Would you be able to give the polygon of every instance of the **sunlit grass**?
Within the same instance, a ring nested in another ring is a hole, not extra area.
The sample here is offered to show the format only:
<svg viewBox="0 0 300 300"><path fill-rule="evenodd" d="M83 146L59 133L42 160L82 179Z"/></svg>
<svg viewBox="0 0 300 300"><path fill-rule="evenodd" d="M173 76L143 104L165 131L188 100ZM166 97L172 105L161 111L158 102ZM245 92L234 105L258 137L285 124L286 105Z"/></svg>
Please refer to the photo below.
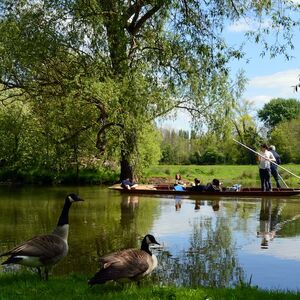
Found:
<svg viewBox="0 0 300 300"><path fill-rule="evenodd" d="M0 299L72 299L105 299L109 300L120 299L142 299L146 300L151 299L198 299L211 299L209 300L231 299L300 299L300 293L276 291L265 291L247 286L242 286L234 288L207 288L203 287L195 288L179 288L168 286L149 285L149 283L143 284L139 288L135 283L129 284L123 286L118 284L110 283L103 285L98 285L91 288L87 285L88 277L77 274L72 274L68 276L56 277L50 277L49 281L40 280L35 274L19 272L21 273L0 273Z"/></svg>
<svg viewBox="0 0 300 300"><path fill-rule="evenodd" d="M244 186L260 186L259 174L257 165L157 165L148 168L145 172L143 180L146 182L151 178L156 177L165 179L171 183L174 183L175 174L180 173L183 179L188 182L192 182L196 176L205 184L209 182L214 178L217 178L223 182L226 186L238 183ZM300 187L300 179L279 168L279 172L286 183L291 187ZM300 177L300 165L291 164L289 165L282 165L283 167Z"/></svg>

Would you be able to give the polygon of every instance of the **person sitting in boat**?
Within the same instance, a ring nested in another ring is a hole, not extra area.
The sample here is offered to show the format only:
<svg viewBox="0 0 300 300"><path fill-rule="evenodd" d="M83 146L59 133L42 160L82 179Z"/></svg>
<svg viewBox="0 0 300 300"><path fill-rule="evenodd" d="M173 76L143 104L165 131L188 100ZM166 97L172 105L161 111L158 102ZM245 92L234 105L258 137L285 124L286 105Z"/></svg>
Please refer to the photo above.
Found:
<svg viewBox="0 0 300 300"><path fill-rule="evenodd" d="M185 191L186 187L185 183L183 182L180 174L178 172L175 176L175 179L174 190L179 191Z"/></svg>
<svg viewBox="0 0 300 300"><path fill-rule="evenodd" d="M217 179L213 179L211 183L208 183L206 187L206 191L211 192L222 191L221 184L219 180Z"/></svg>
<svg viewBox="0 0 300 300"><path fill-rule="evenodd" d="M178 184L183 185L183 182L180 174L178 172L175 176L175 184Z"/></svg>
<svg viewBox="0 0 300 300"><path fill-rule="evenodd" d="M122 188L124 189L131 190L129 189L134 189L136 188L138 184L134 182L132 178L128 178L124 180L122 180L121 185Z"/></svg>
<svg viewBox="0 0 300 300"><path fill-rule="evenodd" d="M175 182L173 189L176 191L185 191L186 190L184 186L180 184L176 184Z"/></svg>
<svg viewBox="0 0 300 300"><path fill-rule="evenodd" d="M193 185L190 187L190 191L196 191L201 192L206 190L206 186L201 184L201 183L200 179L196 178L195 177Z"/></svg>

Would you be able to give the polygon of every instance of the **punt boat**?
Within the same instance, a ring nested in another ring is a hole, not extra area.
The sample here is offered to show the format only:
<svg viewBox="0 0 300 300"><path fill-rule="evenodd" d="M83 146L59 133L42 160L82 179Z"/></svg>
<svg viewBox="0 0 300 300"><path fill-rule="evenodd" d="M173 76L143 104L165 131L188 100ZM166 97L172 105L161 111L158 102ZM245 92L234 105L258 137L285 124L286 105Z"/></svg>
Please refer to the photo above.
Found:
<svg viewBox="0 0 300 300"><path fill-rule="evenodd" d="M132 195L165 195L200 196L209 196L232 197L232 196L239 197L244 197L242 196L251 197L280 197L291 196L300 194L300 189L288 188L273 188L272 191L263 191L259 188L245 187L240 188L237 192L223 187L222 191L193 191L188 187L183 191L178 191L174 190L172 185L139 185L134 189L124 189L119 185L115 185L109 188L112 190L115 190L125 194Z"/></svg>

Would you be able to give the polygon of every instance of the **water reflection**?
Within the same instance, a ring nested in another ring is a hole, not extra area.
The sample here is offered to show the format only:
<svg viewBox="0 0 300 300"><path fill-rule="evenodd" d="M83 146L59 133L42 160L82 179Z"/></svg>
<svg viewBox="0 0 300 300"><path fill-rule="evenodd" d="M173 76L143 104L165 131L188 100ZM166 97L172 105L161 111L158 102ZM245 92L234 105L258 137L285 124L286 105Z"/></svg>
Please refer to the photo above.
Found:
<svg viewBox="0 0 300 300"><path fill-rule="evenodd" d="M195 200L195 205L194 210L196 211L200 210L201 206L201 201L199 200Z"/></svg>
<svg viewBox="0 0 300 300"><path fill-rule="evenodd" d="M160 263L156 275L156 280L168 284L175 284L179 286L189 286L193 287L200 286L213 286L217 287L234 285L244 278L243 270L239 263L234 242L229 224L225 218L215 218L211 215L198 219L193 219L193 223L190 224L192 231L188 233L187 242L183 249L178 252L174 252L171 244L165 247L165 250L158 255ZM210 209L212 213L220 209L219 200L211 201L205 201L195 200L194 205L194 210L198 211Z"/></svg>
<svg viewBox="0 0 300 300"><path fill-rule="evenodd" d="M175 210L178 211L181 209L182 201L181 197L179 196L175 196Z"/></svg>
<svg viewBox="0 0 300 300"><path fill-rule="evenodd" d="M129 227L134 223L135 215L136 214L137 214L139 202L139 200L138 196L133 195L135 196L122 195L121 204L121 212L120 225L125 228L128 227Z"/></svg>
<svg viewBox="0 0 300 300"><path fill-rule="evenodd" d="M135 196L127 196L99 187L58 187L6 190L0 188L0 253L4 252L33 235L51 232L57 221L65 195L72 191L81 195L86 201L79 206L74 206L70 212L70 230L69 243L70 249L68 257L54 269L54 274L66 274L73 272L91 274L99 268L98 261L100 256L125 248L138 247L143 236L151 232L164 246L163 250L153 250L158 256L159 264L151 279L157 283L190 286L208 285L213 286L231 286L242 280L248 281L251 276L253 284L266 288L277 287L295 289L299 287L297 280L300 267L300 255L298 250L300 246L300 205L299 198L277 199L227 199L221 198L199 199ZM261 250L261 243L265 250ZM284 270L288 271L283 275Z"/></svg>
<svg viewBox="0 0 300 300"><path fill-rule="evenodd" d="M243 278L243 270L239 264L235 249L232 243L230 232L224 220L220 219L216 224L216 228L212 228L212 224L210 220L203 221L193 225L193 232L189 242L189 247L175 256L168 251L159 256L160 263L159 268L159 273L157 273L157 277L160 282L171 284L175 284L179 286L189 286L193 287L200 286L215 286L217 287L233 285Z"/></svg>
<svg viewBox="0 0 300 300"><path fill-rule="evenodd" d="M280 206L278 202L277 201L273 207L272 206L272 200L270 199L262 199L261 203L260 216L259 214L260 227L260 231L257 232L257 236L262 238L261 239L261 248L264 249L268 249L269 247L269 242L273 240L275 238L276 232L276 226L280 221L280 215L283 205Z"/></svg>
<svg viewBox="0 0 300 300"><path fill-rule="evenodd" d="M199 211L202 205L203 206L207 206L205 205L211 206L213 211L219 211L220 207L220 200L207 201L203 201L202 199L202 201L198 199L196 199L194 203L195 203L194 209L195 211Z"/></svg>

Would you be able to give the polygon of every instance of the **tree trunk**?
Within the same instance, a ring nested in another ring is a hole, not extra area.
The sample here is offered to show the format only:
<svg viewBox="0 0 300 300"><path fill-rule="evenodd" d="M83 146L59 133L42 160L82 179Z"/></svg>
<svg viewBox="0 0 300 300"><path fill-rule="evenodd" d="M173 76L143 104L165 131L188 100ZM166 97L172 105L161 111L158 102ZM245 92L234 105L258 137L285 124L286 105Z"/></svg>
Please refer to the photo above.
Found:
<svg viewBox="0 0 300 300"><path fill-rule="evenodd" d="M133 170L131 165L129 161L127 156L126 156L124 151L122 151L121 155L121 159L120 164L121 164L120 181L121 181L128 178L133 178Z"/></svg>

